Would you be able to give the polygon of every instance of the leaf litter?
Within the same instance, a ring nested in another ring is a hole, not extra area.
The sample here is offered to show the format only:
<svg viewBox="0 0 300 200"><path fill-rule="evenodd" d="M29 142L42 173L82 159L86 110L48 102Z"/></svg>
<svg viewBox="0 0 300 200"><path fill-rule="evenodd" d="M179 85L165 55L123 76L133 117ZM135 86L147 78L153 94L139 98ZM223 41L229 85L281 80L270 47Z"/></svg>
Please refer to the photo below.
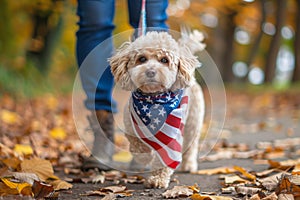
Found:
<svg viewBox="0 0 300 200"><path fill-rule="evenodd" d="M55 175L55 170L60 164L60 158L72 155L74 163L74 158L78 151L84 152L84 149L76 149L74 145L78 144L78 139L72 135L75 130L71 116L71 110L66 101L59 105L52 103L59 101L55 98L49 98L56 100L51 103L46 99L27 100L23 102L23 100L17 101L8 96L3 96L0 100L0 159L0 196L8 196L15 195L30 196L39 199L48 197L54 199L58 198L58 191L71 189L73 185ZM62 141L69 136L69 141Z"/></svg>
<svg viewBox="0 0 300 200"><path fill-rule="evenodd" d="M143 176L138 175L130 176L119 171L103 172L82 172L80 168L82 157L90 155L78 138L72 117L70 99L65 97L58 99L52 96L23 102L18 102L8 96L3 96L0 100L0 135L0 167L0 195L18 195L31 196L35 198L44 198L51 197L55 199L59 199L59 191L72 188L72 183L96 183L101 185L108 182L114 184L106 187L100 187L96 190L82 192L81 196L89 196L93 195L100 196L104 199L114 199L122 197L131 197L135 195L134 191L127 188L126 184L143 184L145 180ZM275 123L274 118L269 117L258 122L247 124L243 122L233 120L226 132L227 138L220 141L216 144L212 153L200 159L211 162L222 159L253 159L253 163L263 163L269 165L269 169L262 171L254 171L238 166L231 166L200 170L195 174L208 175L219 175L223 187L220 191L202 192L200 179L200 186L180 185L179 179L174 187L161 193L162 198L177 198L186 197L192 199L293 199L299 199L299 186L300 162L297 158L300 154L299 146L300 137L292 137L297 133L290 127L285 130L283 125ZM248 105L251 109L249 115L257 115L274 114L274 110L279 104L281 109L277 111L276 115L286 115L286 110L292 110L293 119L297 123L300 117L299 104L293 102L287 103L287 99L299 99L299 94L294 98L272 94L260 95L246 99L250 95L243 94L230 94L237 104L233 107L229 105L228 116L239 114L241 105ZM286 131L288 138L275 140L271 142L258 142L254 150L245 143L230 143L231 129L245 135L268 129L275 133ZM113 157L128 162L132 157L126 152L119 152ZM123 144L124 137L117 137L118 144ZM64 174L62 179L57 176L56 171L59 175Z"/></svg>

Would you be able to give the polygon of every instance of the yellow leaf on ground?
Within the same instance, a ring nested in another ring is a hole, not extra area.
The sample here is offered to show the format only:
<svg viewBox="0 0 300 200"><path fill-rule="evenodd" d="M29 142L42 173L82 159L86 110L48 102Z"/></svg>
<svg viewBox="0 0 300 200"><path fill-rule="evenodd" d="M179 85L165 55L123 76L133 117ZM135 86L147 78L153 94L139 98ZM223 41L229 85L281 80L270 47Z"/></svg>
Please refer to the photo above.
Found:
<svg viewBox="0 0 300 200"><path fill-rule="evenodd" d="M108 199L108 197L106 195L111 194L115 194L112 197L115 197L116 194L118 197L128 197L132 196L132 190L127 190L127 187L125 186L121 186L121 185L119 186L110 186L102 188L99 189L94 191L90 191L82 195L91 196L106 196L102 199ZM112 198L114 199L116 198Z"/></svg>
<svg viewBox="0 0 300 200"><path fill-rule="evenodd" d="M54 176L54 173L53 168L50 162L51 161L41 159L39 158L33 158L35 159L28 160L24 160L21 164L21 171L24 172L31 173L35 173L41 179L39 180L45 181L50 177Z"/></svg>
<svg viewBox="0 0 300 200"><path fill-rule="evenodd" d="M285 170L292 168L298 165L299 163L300 165L300 158L294 160L292 159L287 160L279 161L268 160L270 167L270 168L274 168L278 169Z"/></svg>
<svg viewBox="0 0 300 200"><path fill-rule="evenodd" d="M236 170L231 167L220 167L216 168L210 169L199 170L196 172L194 173L197 174L206 175L221 174L228 174L236 172Z"/></svg>
<svg viewBox="0 0 300 200"><path fill-rule="evenodd" d="M7 158L2 160L3 163L8 167L13 169L17 169L19 166L21 162L21 160L19 158L15 157L10 157L12 158Z"/></svg>
<svg viewBox="0 0 300 200"><path fill-rule="evenodd" d="M234 169L238 171L244 176L248 179L252 180L250 181L255 181L256 179L257 178L253 175L249 173L243 168L238 166L234 166Z"/></svg>
<svg viewBox="0 0 300 200"><path fill-rule="evenodd" d="M119 162L130 162L132 160L132 156L130 152L126 151L121 151L113 155L113 160Z"/></svg>
<svg viewBox="0 0 300 200"><path fill-rule="evenodd" d="M193 194L193 190L188 187L190 186L175 186L171 189L166 191L162 194L164 198L173 198L184 197L188 197L192 195Z"/></svg>
<svg viewBox="0 0 300 200"><path fill-rule="evenodd" d="M196 182L193 186L188 186L188 188L193 190L193 193L199 193L200 192L200 188Z"/></svg>
<svg viewBox="0 0 300 200"><path fill-rule="evenodd" d="M116 193L125 191L126 189L127 191L127 187L125 186L119 185L121 186L108 186L101 189L101 191L110 192Z"/></svg>
<svg viewBox="0 0 300 200"><path fill-rule="evenodd" d="M206 196L203 196L199 194L193 194L190 198L193 200L210 200L210 198Z"/></svg>
<svg viewBox="0 0 300 200"><path fill-rule="evenodd" d="M1 182L0 183L0 194L2 198L2 196L11 195L19 195L19 193L17 189L13 189L7 186L5 183Z"/></svg>
<svg viewBox="0 0 300 200"><path fill-rule="evenodd" d="M1 178L1 181L10 188L12 189L16 189L19 193L20 194L21 194L23 189L27 187L31 187L31 185L30 184L25 182L26 183L19 183L13 182L9 180L6 178Z"/></svg>
<svg viewBox="0 0 300 200"><path fill-rule="evenodd" d="M64 129L59 127L55 127L57 128L53 128L52 131L51 129L49 133L52 138L56 139L63 140L65 139L67 135Z"/></svg>
<svg viewBox="0 0 300 200"><path fill-rule="evenodd" d="M19 122L20 120L20 119L19 115L14 112L13 112L6 110L2 110L1 113L0 117L3 122L9 124L14 124Z"/></svg>
<svg viewBox="0 0 300 200"><path fill-rule="evenodd" d="M232 198L231 197L219 196L202 195L198 194L193 194L190 198L193 200L232 200Z"/></svg>
<svg viewBox="0 0 300 200"><path fill-rule="evenodd" d="M244 183L249 182L247 180L243 179L240 177L236 175L232 175L234 176L225 176L225 184L241 183Z"/></svg>
<svg viewBox="0 0 300 200"><path fill-rule="evenodd" d="M70 189L74 186L73 185L65 181L61 180L52 180L54 181L50 181L49 184L53 186L55 191L60 190L65 190Z"/></svg>
<svg viewBox="0 0 300 200"><path fill-rule="evenodd" d="M14 148L14 151L19 154L22 155L29 155L33 154L33 150L30 145L28 145L16 144Z"/></svg>
<svg viewBox="0 0 300 200"><path fill-rule="evenodd" d="M58 101L57 98L53 97L55 96L50 95L48 97L47 95L46 102L45 100L46 105L50 110L54 110L58 105Z"/></svg>

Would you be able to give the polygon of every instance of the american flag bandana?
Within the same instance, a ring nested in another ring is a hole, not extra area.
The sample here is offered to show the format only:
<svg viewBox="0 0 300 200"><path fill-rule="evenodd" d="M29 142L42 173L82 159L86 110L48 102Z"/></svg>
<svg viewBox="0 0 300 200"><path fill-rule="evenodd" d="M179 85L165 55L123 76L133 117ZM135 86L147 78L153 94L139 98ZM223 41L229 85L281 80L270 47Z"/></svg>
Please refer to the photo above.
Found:
<svg viewBox="0 0 300 200"><path fill-rule="evenodd" d="M132 96L130 100L130 107L131 119L136 136L141 139L144 143L155 151L164 165L173 169L176 169L181 162L182 158L182 153L183 131L188 101L188 97L183 90L178 90L174 92L168 92L157 95L145 95L137 91L132 93Z"/></svg>

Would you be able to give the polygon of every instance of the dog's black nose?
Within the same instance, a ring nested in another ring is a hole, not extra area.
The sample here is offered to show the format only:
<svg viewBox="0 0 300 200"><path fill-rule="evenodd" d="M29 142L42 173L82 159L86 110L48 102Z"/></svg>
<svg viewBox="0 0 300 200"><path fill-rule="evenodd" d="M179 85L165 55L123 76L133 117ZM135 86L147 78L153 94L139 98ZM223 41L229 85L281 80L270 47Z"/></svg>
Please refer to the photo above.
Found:
<svg viewBox="0 0 300 200"><path fill-rule="evenodd" d="M152 78L156 75L156 71L152 69L150 69L145 72L147 77Z"/></svg>

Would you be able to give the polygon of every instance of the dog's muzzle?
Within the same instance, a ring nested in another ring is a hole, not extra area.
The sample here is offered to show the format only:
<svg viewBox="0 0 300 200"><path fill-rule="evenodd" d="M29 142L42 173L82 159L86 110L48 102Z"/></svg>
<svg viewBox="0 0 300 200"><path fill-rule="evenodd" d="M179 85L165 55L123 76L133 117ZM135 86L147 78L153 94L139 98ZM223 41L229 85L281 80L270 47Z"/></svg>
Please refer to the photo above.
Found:
<svg viewBox="0 0 300 200"><path fill-rule="evenodd" d="M148 78L152 78L156 75L156 71L152 69L148 69L145 73Z"/></svg>

